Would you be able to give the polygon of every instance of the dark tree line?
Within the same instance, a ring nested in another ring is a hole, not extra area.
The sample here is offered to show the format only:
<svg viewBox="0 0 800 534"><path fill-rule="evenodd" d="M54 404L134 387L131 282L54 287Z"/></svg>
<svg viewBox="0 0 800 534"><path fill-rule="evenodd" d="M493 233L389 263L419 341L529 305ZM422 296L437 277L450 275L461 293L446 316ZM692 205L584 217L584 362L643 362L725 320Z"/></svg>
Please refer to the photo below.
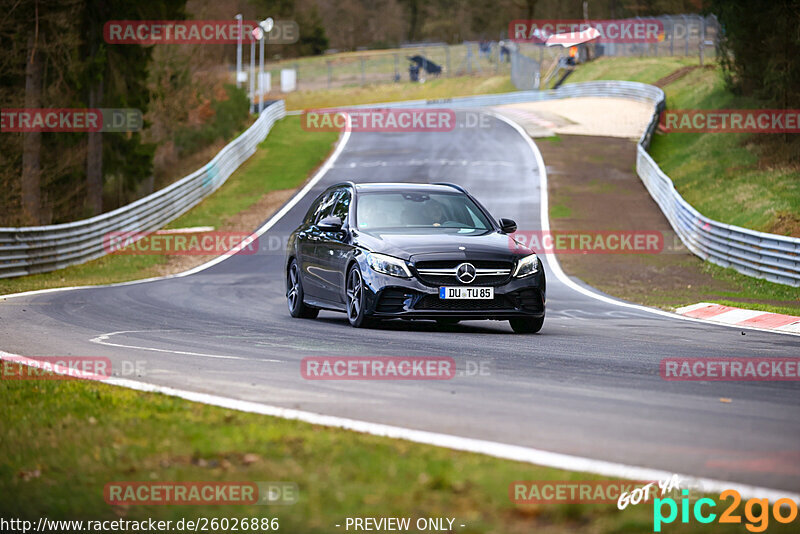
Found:
<svg viewBox="0 0 800 534"><path fill-rule="evenodd" d="M328 0L297 0L302 3L313 2L323 15L323 26L333 48L342 49L379 45L394 46L404 42L427 41L440 41L455 43L465 40L499 39L506 35L510 20L518 19L583 19L585 11L590 19L601 19L670 14L697 13L701 8L700 0L588 0L584 12L584 0Z"/></svg>
<svg viewBox="0 0 800 534"><path fill-rule="evenodd" d="M106 44L103 34L104 24L110 20L181 20L187 18L187 0L0 0L0 107L5 108L134 108L145 114L156 97L162 113L165 106L176 105L172 96L158 93L163 87L153 87L154 46ZM0 226L36 225L63 222L97 214L114 207L108 199L117 198L123 201L136 197L146 183L153 184L155 144L145 140L142 132L108 133L3 132L0 136ZM219 2L194 1L192 19L219 12L215 18L226 18L256 8L275 17L297 20L301 28L300 41L294 46L272 48L286 55L321 54L328 46L320 13L312 3L300 9L296 0L223 0ZM208 63L211 55L187 45L174 45L168 59L185 56L182 69L167 81L179 95L193 84L192 73L205 68L200 57ZM217 49L228 56L217 58L215 65L233 55L233 46L220 45Z"/></svg>
<svg viewBox="0 0 800 534"><path fill-rule="evenodd" d="M785 109L800 107L800 0L712 0L708 8L717 16L722 28L724 37L720 42L721 60L730 88L738 93L755 97Z"/></svg>
<svg viewBox="0 0 800 534"><path fill-rule="evenodd" d="M152 48L133 45L114 46L104 43L103 26L110 19L182 19L185 0L149 0L145 2L132 2L125 0L0 0L0 101L3 108L136 108L146 113L148 101L146 82ZM0 186L3 191L0 209L4 225L35 225L101 213L103 209L104 177L115 175L125 183L135 184L151 173L153 147L141 141L141 132L123 133L15 133L3 132L0 136L0 151L4 160L0 173Z"/></svg>

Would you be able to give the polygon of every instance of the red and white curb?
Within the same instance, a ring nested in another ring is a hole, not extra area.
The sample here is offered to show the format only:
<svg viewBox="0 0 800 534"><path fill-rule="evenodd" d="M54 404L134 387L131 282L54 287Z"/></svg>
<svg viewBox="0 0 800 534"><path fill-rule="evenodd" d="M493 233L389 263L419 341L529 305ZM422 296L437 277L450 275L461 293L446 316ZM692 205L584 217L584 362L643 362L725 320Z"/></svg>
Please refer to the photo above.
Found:
<svg viewBox="0 0 800 534"><path fill-rule="evenodd" d="M711 303L700 303L676 309L676 313L689 317L738 326L785 332L800 333L800 317L775 313L744 309Z"/></svg>

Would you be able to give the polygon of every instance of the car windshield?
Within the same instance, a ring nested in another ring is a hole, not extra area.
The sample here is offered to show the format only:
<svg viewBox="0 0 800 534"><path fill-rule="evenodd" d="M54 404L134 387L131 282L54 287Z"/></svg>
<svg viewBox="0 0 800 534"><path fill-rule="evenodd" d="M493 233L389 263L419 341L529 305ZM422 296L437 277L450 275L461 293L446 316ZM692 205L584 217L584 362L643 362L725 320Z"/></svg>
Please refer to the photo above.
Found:
<svg viewBox="0 0 800 534"><path fill-rule="evenodd" d="M493 227L478 206L466 195L455 193L390 192L359 193L356 218L358 229L365 231L399 231L413 229L436 232L442 231L459 232L486 231Z"/></svg>

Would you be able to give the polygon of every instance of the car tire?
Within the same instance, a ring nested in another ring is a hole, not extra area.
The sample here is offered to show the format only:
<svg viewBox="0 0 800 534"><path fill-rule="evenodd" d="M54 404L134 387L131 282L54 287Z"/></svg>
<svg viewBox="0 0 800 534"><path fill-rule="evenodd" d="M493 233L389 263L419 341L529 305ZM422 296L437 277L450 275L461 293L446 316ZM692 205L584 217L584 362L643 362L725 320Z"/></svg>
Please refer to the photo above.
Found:
<svg viewBox="0 0 800 534"><path fill-rule="evenodd" d="M539 332L543 326L544 321L544 317L538 318L519 317L508 320L513 331L518 334L531 334Z"/></svg>
<svg viewBox="0 0 800 534"><path fill-rule="evenodd" d="M366 300L363 277L358 266L355 263L348 271L346 282L346 301L348 322L354 327L357 328L369 327L373 322L365 313L365 304Z"/></svg>
<svg viewBox="0 0 800 534"><path fill-rule="evenodd" d="M292 259L287 274L287 302L291 317L311 319L318 317L319 309L307 306L303 301L304 295L300 274L300 270L296 260Z"/></svg>

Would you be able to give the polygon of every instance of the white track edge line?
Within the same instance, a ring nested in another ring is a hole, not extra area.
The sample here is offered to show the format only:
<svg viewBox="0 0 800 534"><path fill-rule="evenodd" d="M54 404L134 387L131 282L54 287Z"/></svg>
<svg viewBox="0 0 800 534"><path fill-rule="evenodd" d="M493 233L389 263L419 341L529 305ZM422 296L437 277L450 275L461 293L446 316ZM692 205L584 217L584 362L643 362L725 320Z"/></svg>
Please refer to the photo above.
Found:
<svg viewBox="0 0 800 534"><path fill-rule="evenodd" d="M141 330L139 331L120 331L104 333L88 340L89 342L101 345L106 346L164 353L168 353L185 356L196 356L214 359L241 360L268 363L283 363L281 360L249 358L237 356L203 353L165 349L160 348L121 344L108 341L111 337L120 334L152 332L147 330Z"/></svg>
<svg viewBox="0 0 800 534"><path fill-rule="evenodd" d="M610 304L639 310L669 318L741 329L795 336L800 336L798 333L789 332L770 329L721 323L685 316L659 309L626 302L602 295L579 285L569 278L561 268L555 254L544 254L551 270L560 281L573 290L600 301ZM532 151L539 167L540 183L540 205L541 227L543 232L550 232L549 213L549 196L547 186L547 176L545 164L537 145L521 126L501 115L491 111L484 111L511 126L524 138Z"/></svg>
<svg viewBox="0 0 800 534"><path fill-rule="evenodd" d="M662 480L672 477L673 472L592 459L502 443L406 428L315 413L203 393L184 390L126 379L115 378L99 379L89 373L84 379L149 393L158 393L186 400L238 411L280 418L383 437L406 440L412 442L466 452L482 454L493 457L570 471L583 472L632 480ZM768 488L712 479L694 477L677 473L682 480L700 484L703 492L707 493L735 489L745 498L765 498L772 502L785 497L800 502L800 495ZM36 365L34 360L0 350L0 359L28 365Z"/></svg>

